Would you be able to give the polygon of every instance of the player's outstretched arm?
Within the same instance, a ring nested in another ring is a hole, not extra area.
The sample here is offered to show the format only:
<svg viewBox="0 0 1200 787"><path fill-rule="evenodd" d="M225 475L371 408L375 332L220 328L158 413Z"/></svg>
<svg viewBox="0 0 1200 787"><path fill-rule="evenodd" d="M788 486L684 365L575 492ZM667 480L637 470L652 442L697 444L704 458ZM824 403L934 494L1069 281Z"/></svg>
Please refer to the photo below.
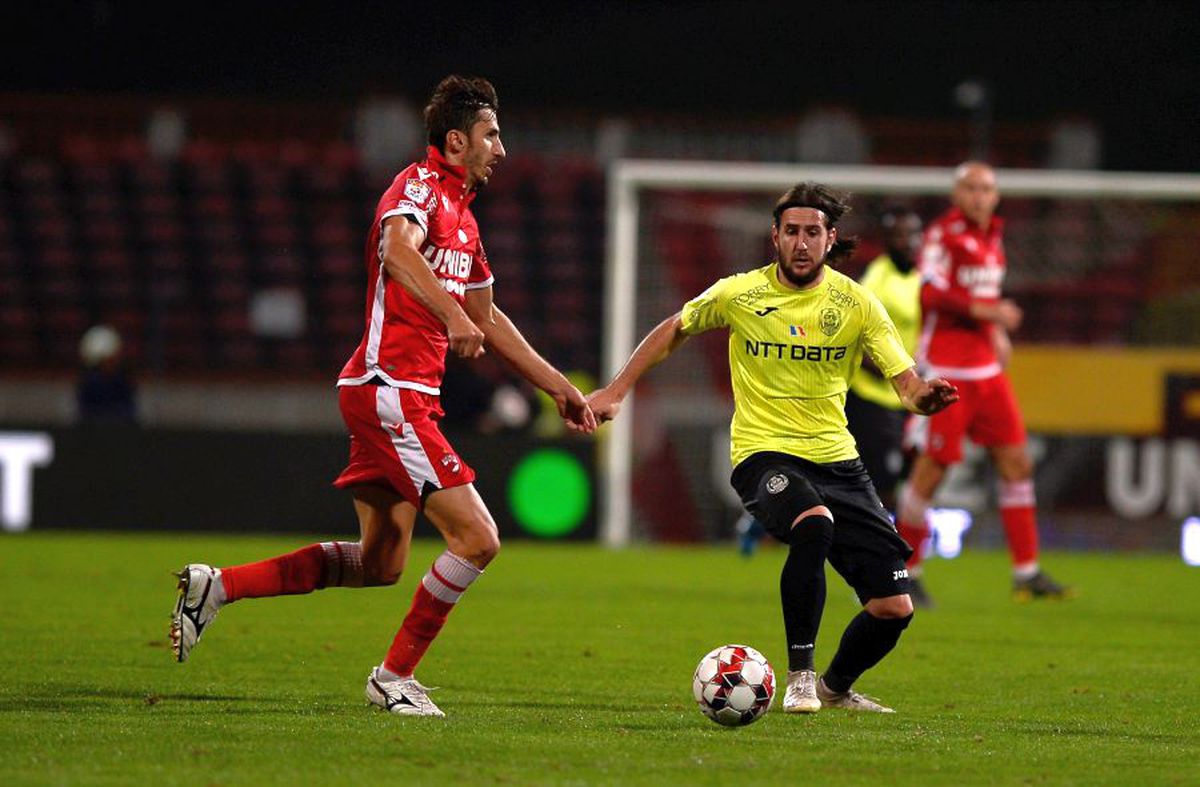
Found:
<svg viewBox="0 0 1200 787"><path fill-rule="evenodd" d="M621 403L640 377L651 368L664 360L688 339L688 334L683 332L681 315L676 313L662 322L645 337L620 371L608 385L589 396L588 400L597 418L602 422L616 418Z"/></svg>
<svg viewBox="0 0 1200 787"><path fill-rule="evenodd" d="M903 405L911 412L921 415L931 415L948 407L959 399L957 388L947 381L939 378L924 380L916 372L915 367L912 367L890 379Z"/></svg>
<svg viewBox="0 0 1200 787"><path fill-rule="evenodd" d="M458 303L438 282L418 249L426 234L421 227L400 215L385 220L381 242L383 264L388 276L397 282L441 321L446 325L450 349L463 358L474 358L483 354L484 334L472 321Z"/></svg>
<svg viewBox="0 0 1200 787"><path fill-rule="evenodd" d="M489 346L500 355L529 382L547 393L554 401L568 428L585 433L592 433L598 424L583 394L558 370L535 351L508 316L494 305L492 287L468 290L466 298L466 310L469 317L482 331Z"/></svg>
<svg viewBox="0 0 1200 787"><path fill-rule="evenodd" d="M935 277L922 283L920 294L921 309L925 312L940 311L967 316L978 321L993 323L1009 331L1017 331L1022 321L1023 313L1019 306L1011 299L1003 298L997 300L974 298L965 292L951 290L942 277ZM936 283L940 279L942 283Z"/></svg>

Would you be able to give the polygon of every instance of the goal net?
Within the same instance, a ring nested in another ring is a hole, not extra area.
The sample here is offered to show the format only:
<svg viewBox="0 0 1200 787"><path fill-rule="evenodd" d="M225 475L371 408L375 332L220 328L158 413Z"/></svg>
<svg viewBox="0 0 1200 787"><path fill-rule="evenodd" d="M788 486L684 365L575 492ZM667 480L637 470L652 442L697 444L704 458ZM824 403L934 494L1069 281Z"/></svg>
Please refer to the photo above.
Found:
<svg viewBox="0 0 1200 787"><path fill-rule="evenodd" d="M1005 288L1027 312L1017 341L1074 344L1200 344L1200 267L1193 263L1200 236L1200 176L1188 175L997 170L1009 265ZM604 327L605 379L611 379L647 331L718 278L767 263L772 257L769 235L773 202L791 185L808 179L853 192L853 212L839 224L842 235L859 235L863 248L842 270L855 276L882 248L877 218L887 205L909 205L928 222L945 209L954 171L948 168L804 166L629 160L615 162L608 175L608 244ZM696 336L641 381L626 402L603 447L601 533L607 545L622 546L636 540L696 541L730 536L741 507L729 485L728 426L732 411L724 330Z"/></svg>

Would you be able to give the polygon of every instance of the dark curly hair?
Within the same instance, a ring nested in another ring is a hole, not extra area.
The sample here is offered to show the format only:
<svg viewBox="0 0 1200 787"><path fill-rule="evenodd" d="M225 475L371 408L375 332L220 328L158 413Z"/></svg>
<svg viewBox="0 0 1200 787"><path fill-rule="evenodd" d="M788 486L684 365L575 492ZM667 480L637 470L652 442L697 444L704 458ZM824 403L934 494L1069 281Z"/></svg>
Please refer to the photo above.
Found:
<svg viewBox="0 0 1200 787"><path fill-rule="evenodd" d="M495 88L488 80L480 77L466 77L453 75L445 77L437 86L424 110L424 116L429 143L444 153L446 136L452 129L468 133L476 121L480 110L499 111L499 101Z"/></svg>
<svg viewBox="0 0 1200 787"><path fill-rule="evenodd" d="M801 182L792 187L779 198L773 211L774 226L778 229L783 212L790 208L805 207L821 211L825 217L826 230L833 229L839 220L850 211L850 194L836 191L825 185L812 182ZM826 258L830 263L849 259L858 246L858 239L854 237L838 237Z"/></svg>

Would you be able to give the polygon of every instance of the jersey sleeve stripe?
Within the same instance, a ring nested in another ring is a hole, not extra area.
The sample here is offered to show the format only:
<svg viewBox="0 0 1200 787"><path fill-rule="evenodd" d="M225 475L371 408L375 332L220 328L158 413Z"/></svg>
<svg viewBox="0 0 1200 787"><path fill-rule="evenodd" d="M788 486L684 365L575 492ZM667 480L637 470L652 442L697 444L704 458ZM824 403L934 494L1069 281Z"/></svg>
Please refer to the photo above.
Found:
<svg viewBox="0 0 1200 787"><path fill-rule="evenodd" d="M930 364L928 371L930 375L955 380L975 381L989 379L1001 373L1003 369L997 361L985 365L973 367L951 367Z"/></svg>
<svg viewBox="0 0 1200 787"><path fill-rule="evenodd" d="M470 283L465 284L465 289L470 290L481 289L492 286L494 282L494 276L489 276L486 280L478 282Z"/></svg>
<svg viewBox="0 0 1200 787"><path fill-rule="evenodd" d="M381 225L385 219L398 215L401 215L415 219L418 225L428 234L428 218L427 213L411 202L401 202L397 207L384 213L380 218Z"/></svg>

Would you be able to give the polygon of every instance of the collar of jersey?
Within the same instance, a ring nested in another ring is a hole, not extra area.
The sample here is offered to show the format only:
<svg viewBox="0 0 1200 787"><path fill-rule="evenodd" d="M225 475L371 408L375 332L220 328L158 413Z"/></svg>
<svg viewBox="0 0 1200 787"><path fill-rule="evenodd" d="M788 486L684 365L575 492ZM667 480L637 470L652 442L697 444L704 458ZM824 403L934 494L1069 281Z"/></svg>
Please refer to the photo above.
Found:
<svg viewBox="0 0 1200 787"><path fill-rule="evenodd" d="M779 281L776 271L778 262L774 261L765 269L765 274L774 291L783 294L800 297L804 297L810 294L820 292L828 283L830 268L826 265L825 275L820 283L814 287L806 289L795 289L786 286Z"/></svg>
<svg viewBox="0 0 1200 787"><path fill-rule="evenodd" d="M981 229L974 225L958 207L953 207L946 213L948 220L953 221L961 221L970 232L986 235L1000 232L1004 224L1004 218L993 214L990 224L987 228Z"/></svg>
<svg viewBox="0 0 1200 787"><path fill-rule="evenodd" d="M468 203L474 199L475 191L465 192L465 172L463 168L449 164L439 150L433 146L427 146L427 161L430 169L437 173L438 177L445 185L446 191L451 195L457 198L463 199Z"/></svg>

